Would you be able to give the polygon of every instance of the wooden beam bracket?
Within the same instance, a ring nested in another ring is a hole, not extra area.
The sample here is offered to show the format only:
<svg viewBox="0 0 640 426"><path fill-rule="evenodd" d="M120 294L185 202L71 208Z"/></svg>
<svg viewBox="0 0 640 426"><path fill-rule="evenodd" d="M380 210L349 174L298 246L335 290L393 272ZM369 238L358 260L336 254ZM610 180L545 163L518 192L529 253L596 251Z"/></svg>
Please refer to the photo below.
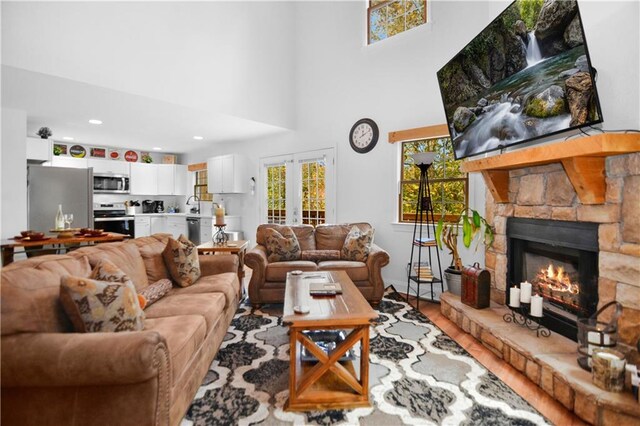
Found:
<svg viewBox="0 0 640 426"><path fill-rule="evenodd" d="M509 170L555 163L561 163L582 204L601 204L605 202L606 182L606 157L636 152L640 152L640 134L604 133L595 135L528 148L491 157L465 161L461 166L461 170L465 172L481 172L489 190L497 203L509 203Z"/></svg>

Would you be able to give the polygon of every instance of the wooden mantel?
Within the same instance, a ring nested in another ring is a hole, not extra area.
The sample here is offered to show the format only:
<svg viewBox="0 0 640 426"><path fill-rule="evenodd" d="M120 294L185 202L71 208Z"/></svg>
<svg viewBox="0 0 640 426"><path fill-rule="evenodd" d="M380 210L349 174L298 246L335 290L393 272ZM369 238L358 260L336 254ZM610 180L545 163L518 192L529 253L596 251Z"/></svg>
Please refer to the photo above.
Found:
<svg viewBox="0 0 640 426"><path fill-rule="evenodd" d="M462 164L461 169L466 172L481 172L488 187L495 201L499 203L505 203L509 202L508 192L509 188L509 170L561 162L582 204L601 204L605 202L606 179L605 161L607 156L617 155L635 152L640 152L640 133L603 133L524 149L496 156L474 160L466 161Z"/></svg>

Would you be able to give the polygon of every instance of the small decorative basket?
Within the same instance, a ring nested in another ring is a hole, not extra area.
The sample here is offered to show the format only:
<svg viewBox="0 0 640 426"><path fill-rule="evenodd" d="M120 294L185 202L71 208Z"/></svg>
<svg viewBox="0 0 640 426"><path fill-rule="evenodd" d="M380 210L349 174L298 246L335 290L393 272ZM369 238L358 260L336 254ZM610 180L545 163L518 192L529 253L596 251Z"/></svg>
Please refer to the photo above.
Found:
<svg viewBox="0 0 640 426"><path fill-rule="evenodd" d="M622 306L619 302L612 301L603 306L589 318L582 318L577 320L578 330L578 356L577 361L580 367L590 372L592 368L592 356L595 350L612 349L616 347L619 339L618 332L618 319L622 312ZM616 308L609 322L599 321L598 318L603 312L610 308Z"/></svg>

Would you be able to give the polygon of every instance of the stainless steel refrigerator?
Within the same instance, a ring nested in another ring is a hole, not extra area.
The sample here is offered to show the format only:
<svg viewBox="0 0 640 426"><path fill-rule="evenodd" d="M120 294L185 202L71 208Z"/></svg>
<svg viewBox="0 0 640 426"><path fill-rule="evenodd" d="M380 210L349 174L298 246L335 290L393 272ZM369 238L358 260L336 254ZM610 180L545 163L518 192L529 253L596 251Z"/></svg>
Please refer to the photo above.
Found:
<svg viewBox="0 0 640 426"><path fill-rule="evenodd" d="M33 230L47 233L50 229L55 228L55 219L58 209L58 205L62 205L62 213L72 213L74 216L72 228L93 227L93 168L86 169L42 166L36 165L29 165L27 177L28 199L28 227Z"/></svg>

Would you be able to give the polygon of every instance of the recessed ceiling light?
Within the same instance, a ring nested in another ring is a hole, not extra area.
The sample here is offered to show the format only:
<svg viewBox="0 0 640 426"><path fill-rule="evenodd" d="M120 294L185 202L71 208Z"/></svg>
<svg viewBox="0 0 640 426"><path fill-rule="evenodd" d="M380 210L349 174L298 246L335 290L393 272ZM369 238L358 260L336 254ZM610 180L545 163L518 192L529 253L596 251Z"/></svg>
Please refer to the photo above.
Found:
<svg viewBox="0 0 640 426"><path fill-rule="evenodd" d="M198 140L202 140L205 139L201 136L194 136L193 139Z"/></svg>
<svg viewBox="0 0 640 426"><path fill-rule="evenodd" d="M69 141L73 141L75 139L72 137L65 136L61 139Z"/></svg>
<svg viewBox="0 0 640 426"><path fill-rule="evenodd" d="M101 120L94 119L90 119L89 122L89 123L93 124L100 125L103 123Z"/></svg>
<svg viewBox="0 0 640 426"><path fill-rule="evenodd" d="M162 150L162 148L160 147L153 147L153 150L158 151Z"/></svg>

